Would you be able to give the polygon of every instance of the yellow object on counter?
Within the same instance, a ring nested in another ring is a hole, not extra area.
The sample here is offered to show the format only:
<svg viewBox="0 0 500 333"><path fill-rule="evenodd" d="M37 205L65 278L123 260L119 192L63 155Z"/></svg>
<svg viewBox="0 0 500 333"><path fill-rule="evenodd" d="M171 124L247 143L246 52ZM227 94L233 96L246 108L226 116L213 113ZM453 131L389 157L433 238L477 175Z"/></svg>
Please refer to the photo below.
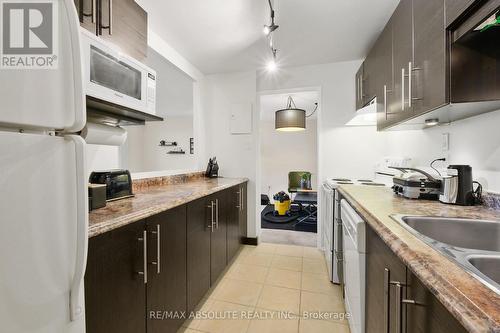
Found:
<svg viewBox="0 0 500 333"><path fill-rule="evenodd" d="M277 212L279 216L284 216L290 210L291 204L291 200L287 200L283 202L277 201L274 202L275 211Z"/></svg>

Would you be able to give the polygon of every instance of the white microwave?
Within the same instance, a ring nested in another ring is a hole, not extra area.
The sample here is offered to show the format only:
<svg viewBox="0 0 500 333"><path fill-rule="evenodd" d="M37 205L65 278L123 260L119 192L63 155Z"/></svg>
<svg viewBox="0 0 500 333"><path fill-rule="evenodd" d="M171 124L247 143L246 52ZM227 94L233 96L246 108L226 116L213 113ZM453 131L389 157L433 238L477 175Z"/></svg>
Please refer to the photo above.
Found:
<svg viewBox="0 0 500 333"><path fill-rule="evenodd" d="M86 91L87 99L90 97L100 101L106 102L123 109L131 111L137 111L151 115L156 115L156 72L140 62L129 56L122 53L114 46L104 41L100 38L80 27L82 36L82 54L84 73L83 77Z"/></svg>

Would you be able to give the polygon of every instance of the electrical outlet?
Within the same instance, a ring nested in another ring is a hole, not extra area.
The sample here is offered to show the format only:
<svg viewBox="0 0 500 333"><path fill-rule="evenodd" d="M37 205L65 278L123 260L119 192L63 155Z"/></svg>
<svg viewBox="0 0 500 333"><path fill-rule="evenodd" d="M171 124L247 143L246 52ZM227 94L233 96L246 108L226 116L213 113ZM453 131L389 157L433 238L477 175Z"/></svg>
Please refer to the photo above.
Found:
<svg viewBox="0 0 500 333"><path fill-rule="evenodd" d="M449 151L449 143L450 145L449 138L449 133L442 133L442 151L445 152Z"/></svg>

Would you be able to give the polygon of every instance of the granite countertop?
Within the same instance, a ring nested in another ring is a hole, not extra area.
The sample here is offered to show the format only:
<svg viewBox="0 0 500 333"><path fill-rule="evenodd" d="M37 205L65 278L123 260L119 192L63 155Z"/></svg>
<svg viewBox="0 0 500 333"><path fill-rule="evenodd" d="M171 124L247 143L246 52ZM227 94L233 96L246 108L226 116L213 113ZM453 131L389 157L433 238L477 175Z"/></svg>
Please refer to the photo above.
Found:
<svg viewBox="0 0 500 333"><path fill-rule="evenodd" d="M391 214L455 217L494 220L500 220L500 211L487 208L481 206L465 207L441 204L437 201L415 200L410 200L395 196L390 188L344 185L340 187L340 192L392 250L405 264L460 322L469 332L500 332L500 296L481 283L457 264L429 246L406 230L390 217Z"/></svg>
<svg viewBox="0 0 500 333"><path fill-rule="evenodd" d="M247 182L247 178L220 178L210 179L201 177L188 180L184 182L154 186L135 186L134 197L108 202L106 207L89 212L89 237L93 237L162 212L216 192Z"/></svg>

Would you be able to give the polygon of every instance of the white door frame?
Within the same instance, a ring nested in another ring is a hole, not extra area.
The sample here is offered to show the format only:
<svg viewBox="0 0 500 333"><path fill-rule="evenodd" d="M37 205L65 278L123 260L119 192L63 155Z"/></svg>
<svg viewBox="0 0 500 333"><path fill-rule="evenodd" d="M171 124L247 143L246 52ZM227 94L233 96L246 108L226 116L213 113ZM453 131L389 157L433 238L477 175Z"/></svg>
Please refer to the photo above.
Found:
<svg viewBox="0 0 500 333"><path fill-rule="evenodd" d="M321 147L320 135L321 131L322 99L322 86L311 86L309 87L300 87L287 89L267 90L257 91L257 98L256 117L260 120L261 110L261 97L266 95L287 94L309 91L314 91L318 93L319 97L318 109L317 110L317 145L316 149L317 163L317 168L316 187L318 190L318 202L317 209L318 207L317 242L317 247L322 249L322 236L321 238L322 227L320 220L321 191L319 190L321 187L321 179L322 172L321 163L322 159L320 155ZM261 232L261 222L260 217L262 208L260 204L261 200L260 196L261 188L261 143L260 139L261 135L259 130L258 134L259 138L257 145L256 154L256 214L255 233L259 239L260 238Z"/></svg>

